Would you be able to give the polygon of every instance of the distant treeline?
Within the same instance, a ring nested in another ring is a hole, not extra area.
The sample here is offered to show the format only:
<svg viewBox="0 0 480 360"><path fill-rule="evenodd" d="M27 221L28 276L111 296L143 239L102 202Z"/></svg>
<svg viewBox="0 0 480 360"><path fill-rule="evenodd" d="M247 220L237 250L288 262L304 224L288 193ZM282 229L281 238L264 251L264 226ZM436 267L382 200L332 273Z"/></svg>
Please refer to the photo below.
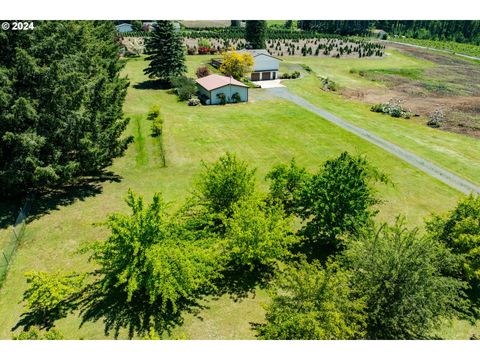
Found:
<svg viewBox="0 0 480 360"><path fill-rule="evenodd" d="M433 40L446 40L467 43L480 44L480 20L377 20L302 20L297 22L299 28L303 30L342 35L366 35L373 29L381 29L392 35L407 36L405 37Z"/></svg>

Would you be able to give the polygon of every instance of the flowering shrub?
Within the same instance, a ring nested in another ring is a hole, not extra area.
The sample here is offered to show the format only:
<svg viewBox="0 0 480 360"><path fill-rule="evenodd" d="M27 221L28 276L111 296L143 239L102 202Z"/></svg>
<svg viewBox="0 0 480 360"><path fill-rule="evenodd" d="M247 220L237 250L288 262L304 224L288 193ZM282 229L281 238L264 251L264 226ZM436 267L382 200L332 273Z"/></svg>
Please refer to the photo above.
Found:
<svg viewBox="0 0 480 360"><path fill-rule="evenodd" d="M196 106L201 105L201 102L199 98L197 97L193 97L188 101L188 105L191 106Z"/></svg>
<svg viewBox="0 0 480 360"><path fill-rule="evenodd" d="M198 54L201 55L210 54L211 50L211 48L210 47L200 46L198 48Z"/></svg>
<svg viewBox="0 0 480 360"><path fill-rule="evenodd" d="M406 109L401 106L401 101L397 99L392 99L387 103L383 103L374 105L371 107L371 111L380 113L384 113L396 118L402 118L409 119L413 113Z"/></svg>

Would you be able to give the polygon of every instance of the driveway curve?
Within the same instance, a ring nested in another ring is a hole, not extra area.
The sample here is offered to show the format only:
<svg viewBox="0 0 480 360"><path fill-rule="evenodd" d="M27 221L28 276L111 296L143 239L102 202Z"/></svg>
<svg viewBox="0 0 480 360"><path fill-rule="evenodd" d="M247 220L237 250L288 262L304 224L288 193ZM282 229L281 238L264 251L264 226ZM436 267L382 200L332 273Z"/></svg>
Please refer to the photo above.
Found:
<svg viewBox="0 0 480 360"><path fill-rule="evenodd" d="M318 115L336 125L362 138L403 160L433 177L441 181L451 187L465 194L480 194L480 187L454 174L447 170L424 159L364 129L350 123L312 104L301 97L292 93L286 87L282 88L273 88L264 90L270 92L274 95L292 102Z"/></svg>

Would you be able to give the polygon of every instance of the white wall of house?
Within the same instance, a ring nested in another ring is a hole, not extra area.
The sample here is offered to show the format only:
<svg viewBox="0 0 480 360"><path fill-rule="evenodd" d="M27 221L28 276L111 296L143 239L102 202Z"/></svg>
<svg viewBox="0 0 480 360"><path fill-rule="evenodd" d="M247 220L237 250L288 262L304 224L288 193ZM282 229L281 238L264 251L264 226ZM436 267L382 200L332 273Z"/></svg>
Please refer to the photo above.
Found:
<svg viewBox="0 0 480 360"><path fill-rule="evenodd" d="M234 85L228 85L223 87L222 87L211 91L212 96L211 97L211 104L220 104L220 100L217 96L217 94L224 93L227 99L227 102L232 102L231 98L234 93L238 92L240 96L241 101L245 102L248 101L248 88Z"/></svg>
<svg viewBox="0 0 480 360"><path fill-rule="evenodd" d="M210 97L210 92L206 90L206 89L199 85L197 85L197 87L199 95L203 95L208 98Z"/></svg>
<svg viewBox="0 0 480 360"><path fill-rule="evenodd" d="M202 86L198 86L198 90L200 94L203 94L210 98L210 102L207 102L207 104L211 104L213 105L220 104L221 100L217 96L217 94L224 93L226 97L227 102L232 102L231 98L234 93L238 92L240 96L242 102L248 102L248 88L235 85L227 85L210 91L205 90Z"/></svg>

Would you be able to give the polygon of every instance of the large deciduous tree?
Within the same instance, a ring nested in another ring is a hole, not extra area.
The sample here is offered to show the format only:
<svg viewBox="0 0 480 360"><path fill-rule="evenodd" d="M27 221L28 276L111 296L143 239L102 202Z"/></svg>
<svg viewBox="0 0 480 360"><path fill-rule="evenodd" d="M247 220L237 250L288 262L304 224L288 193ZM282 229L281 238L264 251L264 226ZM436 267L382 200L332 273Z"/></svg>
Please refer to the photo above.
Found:
<svg viewBox="0 0 480 360"><path fill-rule="evenodd" d="M53 187L80 176L97 172L110 165L115 157L121 156L132 138L121 138L129 119L123 119L122 107L129 81L118 75L124 64L119 60L115 28L111 22L46 21L37 23L34 30L21 32L11 31L0 33L0 46L2 50L0 57L0 186L3 194L16 194L47 187Z"/></svg>
<svg viewBox="0 0 480 360"><path fill-rule="evenodd" d="M413 339L426 338L431 335L431 331L443 320L458 314L457 310L465 309L465 300L463 296L464 283L452 277L444 276L444 269L450 261L451 255L447 249L430 237L419 235L417 229L409 230L405 225L401 218L392 226L385 224L379 228L366 228L355 238L347 242L347 247L344 253L345 264L353 274L352 285L355 293L365 301L367 317L367 336L371 339Z"/></svg>
<svg viewBox="0 0 480 360"><path fill-rule="evenodd" d="M233 212L233 205L239 201L248 198L254 193L255 187L255 169L250 169L247 163L237 158L235 154L227 153L211 164L203 162L203 169L197 178L194 191L194 203L204 209L203 213L212 220L219 221L223 218L229 218Z"/></svg>
<svg viewBox="0 0 480 360"><path fill-rule="evenodd" d="M338 249L341 243L340 235L347 233L354 233L371 221L376 212L372 207L379 202L375 195L372 183L376 181L386 182L387 178L370 165L364 157L354 157L345 152L338 157L325 162L319 172L309 177L297 193L296 208L297 215L305 222L300 232L304 236L312 251L317 253L322 249L326 248L332 250Z"/></svg>
<svg viewBox="0 0 480 360"><path fill-rule="evenodd" d="M268 201L281 205L287 214L291 214L295 212L298 200L298 193L309 179L310 174L307 173L306 169L298 165L294 159L292 159L289 165L281 164L276 166L267 174L266 179L270 181Z"/></svg>
<svg viewBox="0 0 480 360"><path fill-rule="evenodd" d="M245 39L250 49L264 49L266 46L266 40L267 22L264 20L247 20L246 22Z"/></svg>
<svg viewBox="0 0 480 360"><path fill-rule="evenodd" d="M250 271L257 271L263 269L272 269L277 262L283 260L289 253L289 248L296 242L296 238L293 234L290 219L284 217L284 213L282 209L274 206L268 206L264 201L254 196L240 201L233 205L233 210L232 217L226 221L226 245L227 253L232 264L237 269L247 269Z"/></svg>
<svg viewBox="0 0 480 360"><path fill-rule="evenodd" d="M266 323L256 326L257 336L262 339L281 340L322 340L353 339L362 338L364 335L365 317L363 300L355 299L349 285L349 275L334 263L328 263L324 268L317 262L310 264L302 260L299 264L287 266L279 275L273 285L273 292L272 301L266 307Z"/></svg>
<svg viewBox="0 0 480 360"><path fill-rule="evenodd" d="M181 38L175 29L172 21L158 21L153 30L146 43L146 47L148 55L146 59L149 63L148 67L144 70L145 74L152 78L168 81L173 77L180 76L186 72L185 57L185 49Z"/></svg>
<svg viewBox="0 0 480 360"><path fill-rule="evenodd" d="M475 196L472 195L460 201L454 209L444 216L433 216L427 223L427 231L433 238L440 241L446 245L454 254L458 255L458 270L456 276L461 279L468 282L471 288L470 292L474 299L480 298L480 196Z"/></svg>
<svg viewBox="0 0 480 360"><path fill-rule="evenodd" d="M95 243L89 247L93 252L92 259L99 269L94 272L96 280L87 290L81 305L84 321L104 320L106 333L114 330L114 335L118 336L120 329L127 329L129 336L153 334L161 335L182 321L182 311L195 306L198 298L206 291L210 289L215 272L217 260L214 254L216 247L205 238L199 239L174 218L166 214L166 206L159 194L154 195L153 202L147 206L142 198L129 191L126 201L131 211L130 216L117 213L109 216L107 224L112 234L104 241Z"/></svg>

